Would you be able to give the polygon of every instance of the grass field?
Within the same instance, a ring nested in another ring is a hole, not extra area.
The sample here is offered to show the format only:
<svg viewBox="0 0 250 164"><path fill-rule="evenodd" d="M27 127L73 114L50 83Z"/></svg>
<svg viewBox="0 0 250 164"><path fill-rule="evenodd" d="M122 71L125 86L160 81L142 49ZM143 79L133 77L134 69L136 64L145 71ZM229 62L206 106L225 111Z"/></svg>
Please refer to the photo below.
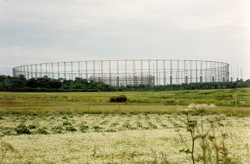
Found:
<svg viewBox="0 0 250 164"><path fill-rule="evenodd" d="M190 133L186 130L187 122L185 114L181 114L176 105L180 105L185 108L188 104L192 103L201 104L206 103L208 104L213 103L217 105L217 108L206 110L204 114L206 116L225 114L225 118L215 124L218 135L222 132L227 135L225 142L228 152L227 156L232 162L245 164L250 163L250 89L238 89L234 90L219 90L185 91L157 92L104 92L82 93L14 93L0 92L0 134L3 140L12 145L16 151L6 151L3 144L0 157L1 163L172 163L191 163L190 153L185 152L186 148L191 146ZM128 102L124 103L109 103L109 97L124 94L128 97ZM199 156L201 149L198 143L195 147L197 163L201 163ZM202 117L199 113L193 113L193 117L198 120ZM209 123L205 123L203 129L209 129Z"/></svg>

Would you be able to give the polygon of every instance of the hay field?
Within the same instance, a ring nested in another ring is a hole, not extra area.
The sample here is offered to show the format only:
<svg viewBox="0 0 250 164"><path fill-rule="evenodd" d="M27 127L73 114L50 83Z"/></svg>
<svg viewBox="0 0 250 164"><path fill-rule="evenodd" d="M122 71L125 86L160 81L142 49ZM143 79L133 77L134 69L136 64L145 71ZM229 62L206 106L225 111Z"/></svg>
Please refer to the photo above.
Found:
<svg viewBox="0 0 250 164"><path fill-rule="evenodd" d="M129 101L125 104L111 104L107 101L109 97L121 93L0 93L0 133L2 140L11 144L17 151L13 152L5 149L3 144L1 148L0 160L4 163L75 163L169 163L173 164L182 163L191 163L190 154L182 151L191 146L190 135L186 128L187 124L185 115L181 114L173 104L167 105L152 99L152 103L135 102L136 94L132 92L124 94L135 101ZM250 109L245 103L245 107L223 106L207 111L205 115L211 115L225 113L226 117L216 124L217 131L227 134L225 144L229 151L228 155L233 162L246 164L250 162L250 116L249 118ZM145 99L149 96L162 97L162 93L155 92L151 94L142 92L137 95L144 94ZM196 152L202 152L198 143L195 148ZM192 117L199 118L199 114ZM138 96L141 100L144 96ZM180 137L179 133L183 137L183 141ZM246 96L250 95L247 91ZM198 164L202 161L196 161Z"/></svg>
<svg viewBox="0 0 250 164"><path fill-rule="evenodd" d="M19 152L17 153L7 152L4 162L7 163L154 163L159 163L166 160L170 163L191 163L190 156L191 155L179 152L186 147L181 141L176 129L179 129L181 134L186 138L188 144L192 144L188 140L190 137L185 127L185 118L179 115L173 115L165 114L161 115L155 114L138 114L134 115L108 114L95 114L73 115L64 114L60 115L38 116L5 116L1 118L1 127L10 127L1 130L8 130L14 134L4 135L2 138L12 144ZM250 147L250 127L250 117L240 117L233 116L227 118L221 122L219 128L229 135L226 141L227 146L230 150L230 155L240 163L249 163L250 155L249 151ZM26 127L36 127L30 129L31 134L16 135L14 129L21 121L25 121ZM38 129L45 129L46 133ZM71 125L75 130L69 129Z"/></svg>

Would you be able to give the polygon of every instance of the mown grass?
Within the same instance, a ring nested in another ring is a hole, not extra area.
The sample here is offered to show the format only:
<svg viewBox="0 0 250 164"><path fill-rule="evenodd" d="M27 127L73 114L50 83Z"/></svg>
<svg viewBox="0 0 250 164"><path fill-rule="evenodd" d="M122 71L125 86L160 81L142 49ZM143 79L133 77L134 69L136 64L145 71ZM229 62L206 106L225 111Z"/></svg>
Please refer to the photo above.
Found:
<svg viewBox="0 0 250 164"><path fill-rule="evenodd" d="M205 110L201 116L199 112L192 113L192 117L196 119L205 115L223 114L227 117L217 125L219 129L229 135L226 141L226 146L230 151L231 159L241 161L238 163L249 163L249 141L247 137L249 133L250 99L250 89L237 89L233 90L209 90L187 91L155 92L105 92L83 93L16 93L0 92L0 135L6 141L10 142L20 152L14 154L8 151L1 158L8 163L116 163L168 163L191 163L190 157L190 153L183 153L186 144L190 147L190 137L186 131L186 121L180 110L178 110L177 105L187 108L187 104L193 103L200 104L206 103L207 104L213 103L217 105L217 108ZM127 97L128 101L124 103L109 103L110 97L123 94ZM200 148L195 146L195 151L201 152ZM182 136L184 140L180 140L178 133Z"/></svg>
<svg viewBox="0 0 250 164"><path fill-rule="evenodd" d="M21 114L3 114L1 119L0 134L2 138L18 150L18 153L7 151L3 161L6 163L98 163L167 163L162 161L168 161L172 164L187 163L191 163L190 153L185 152L186 146L191 147L190 137L186 128L187 124L184 115L174 114L134 114L61 114L50 114L43 115ZM240 163L246 164L250 162L249 145L249 117L240 118L236 116L227 117L217 125L219 129L228 134L228 138L225 140L226 146L229 150L230 159L236 160ZM200 154L201 152L197 141L197 145L194 151ZM180 138L178 134L182 135L183 141ZM195 119L201 116L194 116Z"/></svg>
<svg viewBox="0 0 250 164"><path fill-rule="evenodd" d="M67 93L16 93L0 92L0 112L5 113L34 113L38 114L47 113L88 113L92 114L115 113L153 113L164 114L177 113L175 105L180 105L185 106L191 103L202 104L216 104L219 108L208 111L211 113L223 113L229 115L250 115L250 88L246 88L242 89L235 89L213 90L197 90L185 91L151 92L101 92ZM119 95L124 94L129 100L125 103L110 103L109 101L110 97Z"/></svg>
<svg viewBox="0 0 250 164"><path fill-rule="evenodd" d="M26 101L24 100L31 101L44 101L48 102L59 101L76 102L81 101L79 102L94 103L105 103L109 102L110 97L120 95L125 95L130 103L162 103L168 105L173 105L177 104L182 105L186 105L190 103L213 103L218 105L227 106L235 106L235 100L237 100L237 105L242 106L250 106L250 88L245 88L243 89L231 89L209 90L195 90L173 91L149 92L84 92L78 93L72 92L68 93L16 93L0 92L0 100L9 100Z"/></svg>
<svg viewBox="0 0 250 164"><path fill-rule="evenodd" d="M179 112L180 111L176 110L176 106L168 106L156 104L147 105L135 104L117 104L113 105L107 104L84 104L78 103L80 104L67 104L63 105L61 104L58 106L39 106L33 107L35 106L23 107L2 107L0 110L1 113L14 114L45 114L49 113L58 114L138 114L142 113L155 114L178 114ZM250 116L250 108L248 107L226 107L222 106L215 109L211 109L207 111L206 110L206 114L222 114L222 113L229 116Z"/></svg>

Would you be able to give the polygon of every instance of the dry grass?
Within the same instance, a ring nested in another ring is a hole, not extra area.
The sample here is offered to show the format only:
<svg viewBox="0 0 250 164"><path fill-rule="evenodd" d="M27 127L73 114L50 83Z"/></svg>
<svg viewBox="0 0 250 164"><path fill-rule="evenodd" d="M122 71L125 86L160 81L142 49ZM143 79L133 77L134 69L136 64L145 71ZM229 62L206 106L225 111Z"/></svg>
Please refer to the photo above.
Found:
<svg viewBox="0 0 250 164"><path fill-rule="evenodd" d="M125 163L159 163L163 161L171 163L192 163L189 154L179 152L185 148L184 144L180 139L178 133L180 133L190 146L189 134L186 130L186 118L173 106L169 105L167 101L172 102L171 96L174 96L174 92L146 92L136 93L128 92L124 94L131 100L127 103L119 104L114 104L108 103L109 97L119 93L0 93L0 134L5 142L10 144L14 150L19 149L18 154L7 150L3 157L5 163L35 163ZM220 106L215 109L210 109L204 113L205 115L218 114L224 114L228 117L217 125L224 132L228 134L225 143L230 152L230 157L237 159L239 163L245 164L250 163L250 117L249 98L249 90L246 91L240 90L241 95L239 97L242 107L224 106ZM179 91L173 102L180 102L184 103L192 98L196 98L202 95L209 95L208 102L213 101L213 91L201 91L197 92L183 91ZM17 134L16 128L21 124L27 126L31 134L27 135L23 135ZM231 89L230 91L225 91L224 95L228 94L228 98L232 98L231 94L239 93ZM12 150L8 144L3 144L2 147L9 148L8 150ZM223 98L222 94L216 93L217 97ZM228 100L217 100L222 104ZM190 98L182 94L190 94ZM195 147L196 151L200 151L199 147ZM194 101L203 101L203 98ZM175 132L178 128L180 132Z"/></svg>
<svg viewBox="0 0 250 164"><path fill-rule="evenodd" d="M125 95L130 103L144 103L148 104L159 103L169 105L177 105L175 104L183 105L187 105L191 103L201 104L204 103L208 104L213 103L219 106L235 106L235 100L238 106L246 107L250 107L250 88L240 88L236 89L232 89L210 90L196 90L174 91L150 92L95 92L61 93L16 93L0 92L0 107L2 103L6 103L6 105L11 105L14 101L19 103L19 105L30 106L30 105L39 106L45 106L44 102L47 102L46 105L51 106L55 105L57 106L56 102L59 102L63 104L70 102L79 102L87 104L91 103L96 104L108 103L111 96ZM10 103L8 104L8 100ZM33 103L36 102L36 104Z"/></svg>
<svg viewBox="0 0 250 164"><path fill-rule="evenodd" d="M52 126L61 125L64 120L62 116L66 116L67 120L78 130L74 132L70 132L66 131L61 134L54 134L52 133L45 135L34 133L30 135L14 135L2 137L20 151L14 155L10 153L6 155L5 163L12 163L14 158L19 163L151 163L155 161L162 161L166 159L171 163L191 163L190 158L188 154L178 152L185 147L181 141L175 129L179 129L184 138L188 139L190 135L186 132L185 125L185 118L179 115L138 114L134 115L108 114L110 115L101 114L69 115L66 114L62 115L51 115L47 117L32 116L28 116L25 122L27 125L36 123L37 127L47 127L48 131ZM240 159L239 163L249 163L250 155L249 151L250 147L250 143L249 139L250 133L250 117L240 117L228 117L222 121L220 127L229 134L226 144L232 154L230 154L233 158ZM14 127L23 119L20 115L15 117L11 116L4 116L1 122L1 126L10 126L10 122L17 121L11 125ZM83 122L90 127L84 134L78 129ZM95 131L94 126L99 126L103 128L99 131ZM115 132L108 132L111 128ZM158 128L152 127L153 124Z"/></svg>

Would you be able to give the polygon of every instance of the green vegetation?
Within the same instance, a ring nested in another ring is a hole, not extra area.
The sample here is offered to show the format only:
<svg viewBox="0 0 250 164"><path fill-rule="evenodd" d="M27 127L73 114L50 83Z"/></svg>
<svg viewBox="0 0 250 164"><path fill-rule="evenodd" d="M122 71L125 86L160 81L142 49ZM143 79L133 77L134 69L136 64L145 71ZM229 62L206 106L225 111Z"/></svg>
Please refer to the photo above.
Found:
<svg viewBox="0 0 250 164"><path fill-rule="evenodd" d="M224 131L218 127L225 126L219 122L226 118L226 115L222 114L218 115L205 115L205 111L217 107L213 104L208 105L206 104L190 104L187 110L179 106L180 111L186 116L186 130L190 133L191 147L188 147L186 143L189 140L184 140L179 132L180 137L186 148L179 151L191 154L192 163L194 164L202 161L203 164L212 163L218 164L221 163L225 164L234 163L239 163L235 161L237 160L232 158L232 152L226 147L225 141L228 135L227 133L223 132ZM201 153L195 149L195 146L199 146L202 151ZM196 116L198 112L199 117L194 118L194 113Z"/></svg>
<svg viewBox="0 0 250 164"><path fill-rule="evenodd" d="M16 128L16 133L19 134L30 134L30 132L27 126L23 123L19 124Z"/></svg>
<svg viewBox="0 0 250 164"><path fill-rule="evenodd" d="M34 163L60 163L65 159L61 156L66 156L67 162L73 161L78 164L85 160L91 163L121 163L125 161L128 163L159 163L161 162L174 164L181 163L205 163L219 163L223 163L227 164L232 163L241 163L246 164L250 162L248 138L250 121L249 117L235 116L223 116L224 119L216 121L221 115L207 115L204 110L202 114L195 111L178 110L179 113L166 114L146 113L130 114L132 113L94 114L64 113L28 114L14 114L6 113L2 114L0 130L0 136L10 143L20 151L17 153L3 149L2 159L8 163ZM21 132L17 134L16 127L19 127ZM8 129L9 133L3 133ZM31 133L24 133L28 130ZM176 107L171 107L176 110ZM193 153L193 158L190 157ZM186 115L188 113L188 120Z"/></svg>
<svg viewBox="0 0 250 164"><path fill-rule="evenodd" d="M238 115L242 114L243 115L249 113L250 101L250 88L239 89L204 90L171 91L151 92L86 92L82 93L78 92L74 93L70 92L63 93L59 92L47 93L34 93L4 92L0 92L0 112L5 113L35 113L33 114L42 113L89 113L93 114L114 113L142 113L140 112L149 113L177 113L174 106L179 105L183 105L185 106L191 103L200 104L210 104L212 103L217 105L219 109L213 109L213 112L217 112L222 111L227 114ZM115 103L110 103L110 97L118 96L123 95L127 98L127 102ZM239 108L232 108L237 107Z"/></svg>
<svg viewBox="0 0 250 164"><path fill-rule="evenodd" d="M5 163L79 163L83 162L90 163L205 163L249 163L250 155L249 151L250 147L248 140L250 120L250 88L237 88L237 89L203 90L185 90L153 92L59 92L32 93L10 92L0 92L0 137L7 141L1 141L0 162ZM119 98L126 97L126 102L110 103L110 98ZM205 104L217 104L216 108L212 105ZM188 109L183 108L190 104Z"/></svg>
<svg viewBox="0 0 250 164"><path fill-rule="evenodd" d="M110 102L126 102L127 101L127 97L124 95L120 95L118 96L114 96L110 97L109 103Z"/></svg>
<svg viewBox="0 0 250 164"><path fill-rule="evenodd" d="M74 79L76 80L57 79L53 79L46 76L45 76L41 78L35 78L27 79L22 75L15 77L0 75L0 91L8 91L29 92L45 92L43 91L53 92L57 91L58 92L79 91L83 92L104 91L110 91L115 90L113 87L101 82L87 81L86 79L78 78Z"/></svg>
<svg viewBox="0 0 250 164"><path fill-rule="evenodd" d="M245 88L250 87L250 79L245 81L241 80L234 82L210 82L200 83L180 84L154 86L143 85L133 86L125 86L127 87L122 86L116 87L118 86L113 86L103 83L104 82L89 81L85 79L77 77L75 80L69 80L61 78L59 79L53 79L46 76L39 78L35 78L27 79L22 75L17 76L19 77L15 77L0 75L0 91L33 92L89 92L112 91L159 91L182 90L189 90L212 89L224 89Z"/></svg>

